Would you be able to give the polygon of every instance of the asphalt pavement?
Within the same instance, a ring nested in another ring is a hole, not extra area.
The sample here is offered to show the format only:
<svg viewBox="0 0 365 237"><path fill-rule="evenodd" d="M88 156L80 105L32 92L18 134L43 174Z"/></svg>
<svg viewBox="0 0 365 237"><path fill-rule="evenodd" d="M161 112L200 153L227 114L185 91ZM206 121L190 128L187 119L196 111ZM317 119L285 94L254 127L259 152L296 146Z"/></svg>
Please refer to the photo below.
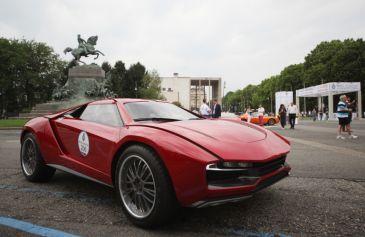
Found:
<svg viewBox="0 0 365 237"><path fill-rule="evenodd" d="M21 172L19 164L19 130L0 130L0 236L39 236L43 233L59 233L60 237L77 236L245 236L252 237L289 236L365 236L365 121L354 121L352 127L358 139L336 140L337 123L333 121L301 121L294 130L280 128L276 126L268 128L288 138L293 145L287 161L292 167L291 176L256 194L251 198L238 203L200 209L182 209L175 221L168 225L154 230L146 230L135 227L124 216L112 189L84 179L59 171L49 183L31 183L26 181ZM25 231L19 231L13 226L23 226ZM4 225L6 221L11 224Z"/></svg>

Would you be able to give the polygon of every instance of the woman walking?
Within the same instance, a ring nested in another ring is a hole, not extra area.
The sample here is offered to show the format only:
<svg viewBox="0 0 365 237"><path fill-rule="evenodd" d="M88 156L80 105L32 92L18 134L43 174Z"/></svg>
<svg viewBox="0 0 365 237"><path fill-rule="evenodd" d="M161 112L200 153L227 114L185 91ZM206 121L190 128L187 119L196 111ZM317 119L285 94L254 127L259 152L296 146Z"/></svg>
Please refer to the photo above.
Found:
<svg viewBox="0 0 365 237"><path fill-rule="evenodd" d="M278 111L280 118L281 127L284 129L286 125L286 114L287 112L285 107L282 103L279 108L279 111Z"/></svg>

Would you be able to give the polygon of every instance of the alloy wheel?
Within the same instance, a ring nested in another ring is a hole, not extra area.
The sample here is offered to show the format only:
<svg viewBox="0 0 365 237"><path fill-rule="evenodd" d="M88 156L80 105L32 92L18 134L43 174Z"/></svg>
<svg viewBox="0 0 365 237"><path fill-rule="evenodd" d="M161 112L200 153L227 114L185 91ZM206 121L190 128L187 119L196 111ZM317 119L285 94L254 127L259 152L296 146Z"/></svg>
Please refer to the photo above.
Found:
<svg viewBox="0 0 365 237"><path fill-rule="evenodd" d="M119 191L124 205L130 214L137 218L144 218L148 216L152 211L155 205L156 199L156 186L153 174L147 162L141 157L137 155L130 155L122 162L121 169L118 175L119 185Z"/></svg>
<svg viewBox="0 0 365 237"><path fill-rule="evenodd" d="M22 164L24 172L29 176L33 174L35 170L37 162L37 158L36 149L34 142L32 139L28 138L23 143L22 160Z"/></svg>

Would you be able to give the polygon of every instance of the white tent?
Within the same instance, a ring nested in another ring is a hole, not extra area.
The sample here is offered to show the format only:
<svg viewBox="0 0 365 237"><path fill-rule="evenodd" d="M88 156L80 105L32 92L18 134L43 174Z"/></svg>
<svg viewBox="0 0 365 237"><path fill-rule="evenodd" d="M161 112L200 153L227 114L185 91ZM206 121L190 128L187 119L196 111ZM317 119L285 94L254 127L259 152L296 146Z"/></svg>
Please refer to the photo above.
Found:
<svg viewBox="0 0 365 237"><path fill-rule="evenodd" d="M361 93L361 86L360 82L332 82L324 84L301 89L296 91L296 103L299 108L299 97L318 97L318 108L322 108L322 102L321 100L322 96L328 96L328 105L329 119L335 119L336 117L333 111L334 106L333 105L333 95L343 94L351 92L357 92L357 115L360 119L362 114Z"/></svg>
<svg viewBox="0 0 365 237"><path fill-rule="evenodd" d="M285 108L287 108L293 100L293 92L291 91L280 91L275 93L275 114L277 114L279 110L280 104L284 104Z"/></svg>

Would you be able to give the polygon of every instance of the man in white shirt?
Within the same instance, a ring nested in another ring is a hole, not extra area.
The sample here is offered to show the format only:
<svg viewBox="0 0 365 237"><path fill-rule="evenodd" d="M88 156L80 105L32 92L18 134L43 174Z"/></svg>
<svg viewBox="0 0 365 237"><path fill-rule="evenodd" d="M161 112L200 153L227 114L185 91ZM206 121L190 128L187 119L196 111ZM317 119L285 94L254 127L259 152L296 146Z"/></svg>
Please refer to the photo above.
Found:
<svg viewBox="0 0 365 237"><path fill-rule="evenodd" d="M257 111L258 111L259 119L259 125L261 126L265 125L263 123L263 118L265 111L265 109L261 106L263 105L259 105L259 107Z"/></svg>
<svg viewBox="0 0 365 237"><path fill-rule="evenodd" d="M294 129L296 116L298 112L298 109L296 105L291 102L289 108L288 106L288 111L287 109L289 116L289 122L291 126L290 129Z"/></svg>
<svg viewBox="0 0 365 237"><path fill-rule="evenodd" d="M203 117L208 118L210 117L211 110L207 104L206 103L206 99L203 99L203 103L200 108L200 113Z"/></svg>

